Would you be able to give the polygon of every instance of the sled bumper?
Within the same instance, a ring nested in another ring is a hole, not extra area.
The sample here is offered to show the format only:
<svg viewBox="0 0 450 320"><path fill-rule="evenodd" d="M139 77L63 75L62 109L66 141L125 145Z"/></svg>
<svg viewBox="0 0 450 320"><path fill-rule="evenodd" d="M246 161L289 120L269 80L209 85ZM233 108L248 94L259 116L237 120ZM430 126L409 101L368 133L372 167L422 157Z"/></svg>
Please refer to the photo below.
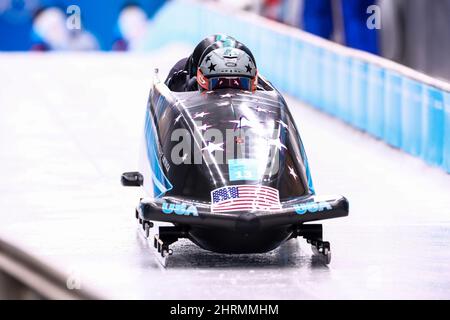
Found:
<svg viewBox="0 0 450 320"><path fill-rule="evenodd" d="M145 198L141 200L137 208L138 216L143 220L167 222L186 225L225 228L241 228L262 229L288 225L298 225L306 222L329 219L348 216L349 206L347 199L342 196L321 197L319 196L307 196L298 198L281 203L283 208L271 211L214 212L211 211L210 203L196 201L175 197L166 197L154 199L149 198Z"/></svg>

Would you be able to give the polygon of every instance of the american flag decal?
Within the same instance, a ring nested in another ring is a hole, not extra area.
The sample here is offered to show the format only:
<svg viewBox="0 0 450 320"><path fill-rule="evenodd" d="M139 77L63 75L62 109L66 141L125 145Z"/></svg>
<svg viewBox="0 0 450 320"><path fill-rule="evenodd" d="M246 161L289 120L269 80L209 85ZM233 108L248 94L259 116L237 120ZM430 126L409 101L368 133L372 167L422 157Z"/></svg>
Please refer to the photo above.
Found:
<svg viewBox="0 0 450 320"><path fill-rule="evenodd" d="M211 212L225 212L248 211L264 211L281 209L278 190L270 187L258 185L237 185L233 186L229 186L216 189L211 192Z"/></svg>

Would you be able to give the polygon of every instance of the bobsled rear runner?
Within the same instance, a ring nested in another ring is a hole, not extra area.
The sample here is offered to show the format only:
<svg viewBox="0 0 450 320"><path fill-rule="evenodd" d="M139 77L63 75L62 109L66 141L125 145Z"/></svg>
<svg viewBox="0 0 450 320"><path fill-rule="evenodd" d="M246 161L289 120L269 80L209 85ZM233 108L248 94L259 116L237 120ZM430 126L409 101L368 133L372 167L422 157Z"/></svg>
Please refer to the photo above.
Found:
<svg viewBox="0 0 450 320"><path fill-rule="evenodd" d="M169 222L174 226L160 226L154 237L154 244L161 256L166 257L173 253L169 246L181 238L187 238L203 249L221 253L258 253L270 251L292 238L302 237L312 244L313 251L328 264L331 257L330 244L322 239L322 225L309 222L347 216L349 207L348 202L344 196L319 196L315 194L307 157L299 133L285 101L279 92L267 81L260 77L257 91L251 92L235 89L223 89L212 91L173 92L156 78L151 89L146 112L140 172L127 172L122 175L122 184L126 186L142 186L149 197L141 199L136 209L136 217L148 237L154 221Z"/></svg>

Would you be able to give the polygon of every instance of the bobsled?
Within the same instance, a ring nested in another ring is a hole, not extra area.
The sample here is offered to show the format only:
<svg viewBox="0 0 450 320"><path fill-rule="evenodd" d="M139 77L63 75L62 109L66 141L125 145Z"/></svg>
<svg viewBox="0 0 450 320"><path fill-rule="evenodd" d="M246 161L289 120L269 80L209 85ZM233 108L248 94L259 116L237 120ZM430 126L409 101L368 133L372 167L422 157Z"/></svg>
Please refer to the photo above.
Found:
<svg viewBox="0 0 450 320"><path fill-rule="evenodd" d="M282 95L263 77L259 77L257 91L251 92L234 89L220 89L212 91L173 92L160 80L155 69L155 77L151 88L146 110L139 171L122 173L121 181L124 186L144 187L146 196L140 199L134 214L147 238L152 227L158 228L151 239L159 257L165 259L174 253L170 245L182 238L186 238L203 249L224 254L259 253L271 251L290 239L302 237L311 244L314 254L328 264L331 258L330 243L322 239L322 225L311 222L347 216L350 206L344 196L320 196L315 194L307 157L295 122ZM154 222L168 222L158 227Z"/></svg>

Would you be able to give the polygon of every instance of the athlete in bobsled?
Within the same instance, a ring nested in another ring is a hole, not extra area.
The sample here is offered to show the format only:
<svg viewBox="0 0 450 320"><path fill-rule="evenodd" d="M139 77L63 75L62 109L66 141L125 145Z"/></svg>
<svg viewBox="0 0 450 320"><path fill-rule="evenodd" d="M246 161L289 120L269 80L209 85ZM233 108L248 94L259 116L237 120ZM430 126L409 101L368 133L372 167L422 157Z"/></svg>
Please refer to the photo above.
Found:
<svg viewBox="0 0 450 320"><path fill-rule="evenodd" d="M202 40L196 47L191 55L178 61L170 71L165 83L172 91L177 91L216 90L222 88L233 88L252 91L256 89L257 77L257 71L254 57L250 50L243 44L231 37L224 35L213 35ZM229 66L225 65L233 60L233 64ZM233 79L232 83L229 79Z"/></svg>
<svg viewBox="0 0 450 320"><path fill-rule="evenodd" d="M149 196L141 199L136 209L136 217L148 238L155 221L172 223L172 226L160 226L154 237L154 246L164 260L173 253L169 246L181 238L188 238L203 249L223 253L257 253L270 251L291 238L302 237L311 243L314 254L329 264L331 257L330 244L322 239L322 225L308 222L339 217L348 215L348 202L344 196L317 196L314 190L307 158L296 126L285 101L279 92L259 74L255 60L249 49L231 37L216 35L207 38L198 45L190 57L181 60L173 67L164 83L158 80L157 70L147 106L143 144L143 160L139 172L127 172L122 175L122 184L126 186L142 186Z"/></svg>

